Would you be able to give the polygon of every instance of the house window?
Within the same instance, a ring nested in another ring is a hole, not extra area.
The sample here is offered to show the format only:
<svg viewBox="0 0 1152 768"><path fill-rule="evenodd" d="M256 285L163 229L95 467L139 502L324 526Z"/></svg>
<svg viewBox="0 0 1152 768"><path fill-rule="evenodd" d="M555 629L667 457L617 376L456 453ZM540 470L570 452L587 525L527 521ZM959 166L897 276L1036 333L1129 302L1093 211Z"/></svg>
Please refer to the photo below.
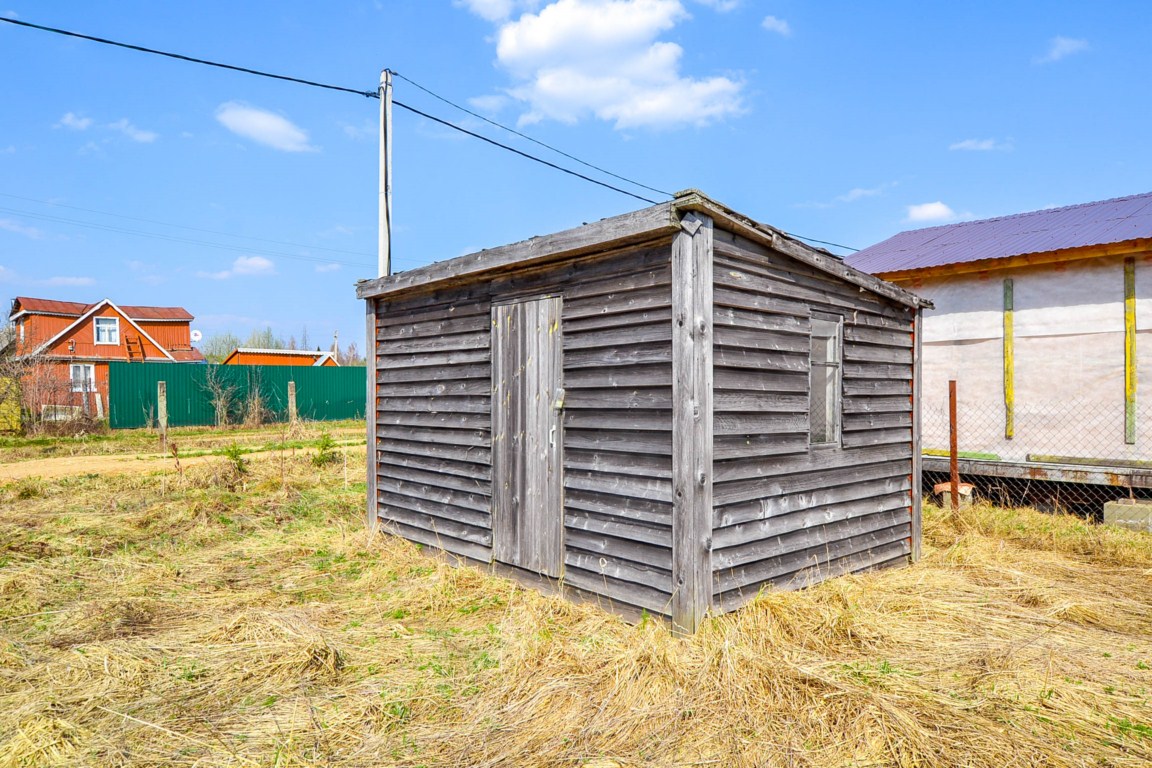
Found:
<svg viewBox="0 0 1152 768"><path fill-rule="evenodd" d="M95 391L94 364L71 364L71 380L73 392L90 392Z"/></svg>
<svg viewBox="0 0 1152 768"><path fill-rule="evenodd" d="M100 345L119 345L119 318L107 318L99 317L94 320L95 338L95 344Z"/></svg>
<svg viewBox="0 0 1152 768"><path fill-rule="evenodd" d="M810 352L810 443L814 445L838 445L840 441L842 400L841 390L842 334L842 318L830 316L812 316L811 321Z"/></svg>

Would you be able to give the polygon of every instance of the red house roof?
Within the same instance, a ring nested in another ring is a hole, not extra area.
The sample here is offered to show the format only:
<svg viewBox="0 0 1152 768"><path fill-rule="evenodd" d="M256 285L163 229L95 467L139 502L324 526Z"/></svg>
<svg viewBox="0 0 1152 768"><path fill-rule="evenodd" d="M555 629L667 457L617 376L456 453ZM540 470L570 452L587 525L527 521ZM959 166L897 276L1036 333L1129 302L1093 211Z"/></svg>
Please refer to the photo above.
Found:
<svg viewBox="0 0 1152 768"><path fill-rule="evenodd" d="M956 264L998 259L1093 246L1108 245L1152 238L1152 192L1077 205L902 232L884 241L846 257L845 262L856 269L879 275Z"/></svg>
<svg viewBox="0 0 1152 768"><path fill-rule="evenodd" d="M16 297L13 301L10 317L23 311L32 314L46 314L79 317L96 305L29 297ZM192 321L195 317L182 307L132 306L118 305L119 309L129 318L135 320L163 320Z"/></svg>

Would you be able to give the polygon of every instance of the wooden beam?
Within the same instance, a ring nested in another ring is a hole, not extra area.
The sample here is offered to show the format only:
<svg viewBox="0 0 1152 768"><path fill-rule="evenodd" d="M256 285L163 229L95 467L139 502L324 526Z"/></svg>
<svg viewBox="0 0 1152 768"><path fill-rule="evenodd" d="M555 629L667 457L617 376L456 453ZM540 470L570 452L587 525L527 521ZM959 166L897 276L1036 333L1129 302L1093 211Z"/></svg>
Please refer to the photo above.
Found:
<svg viewBox="0 0 1152 768"><path fill-rule="evenodd" d="M673 204L677 210L698 212L714 220L724 229L735 232L753 241L782 253L818 270L834 276L903 305L911 307L933 307L932 302L884 280L851 267L829 252L814 248L781 231L748 218L695 191L679 193Z"/></svg>
<svg viewBox="0 0 1152 768"><path fill-rule="evenodd" d="M379 525L378 516L377 479L377 416L376 401L377 393L376 356L377 346L376 301L370 298L365 301L366 317L365 351L367 376L365 409L366 435L367 444L366 459L367 502L366 517L369 530L376 531Z"/></svg>
<svg viewBox="0 0 1152 768"><path fill-rule="evenodd" d="M683 216L682 228L673 241L672 256L672 279L673 457L672 619L674 631L680 634L691 634L698 628L711 606L712 588L712 542L713 370L712 366L713 330L713 220L706 216L689 211Z"/></svg>
<svg viewBox="0 0 1152 768"><path fill-rule="evenodd" d="M1115 243L1095 245L1037 253L1025 254L910 269L877 272L876 277L903 284L919 278L948 277L961 274L1006 269L1112 256L1147 253L1152 251L1152 239L1144 238Z"/></svg>
<svg viewBox="0 0 1152 768"><path fill-rule="evenodd" d="M911 521L911 559L914 563L921 558L922 528L922 435L921 418L924 393L922 387L922 356L923 310L917 309L913 327L913 373L911 402L913 418L912 427Z"/></svg>
<svg viewBox="0 0 1152 768"><path fill-rule="evenodd" d="M1003 284L1003 389L1005 408L1005 422L1004 431L1006 439L1014 439L1014 406L1015 402L1014 381L1014 284L1012 278L1005 278Z"/></svg>
<svg viewBox="0 0 1152 768"><path fill-rule="evenodd" d="M609 218L575 228L432 264L404 272L357 283L358 298L377 298L428 285L462 278L515 265L519 268L560 258L604 251L653 238L659 234L675 232L679 225L671 204L664 203L627 214Z"/></svg>
<svg viewBox="0 0 1152 768"><path fill-rule="evenodd" d="M1136 444L1137 355L1136 340L1136 303L1135 258L1130 256L1124 259L1124 295L1125 365L1125 444Z"/></svg>

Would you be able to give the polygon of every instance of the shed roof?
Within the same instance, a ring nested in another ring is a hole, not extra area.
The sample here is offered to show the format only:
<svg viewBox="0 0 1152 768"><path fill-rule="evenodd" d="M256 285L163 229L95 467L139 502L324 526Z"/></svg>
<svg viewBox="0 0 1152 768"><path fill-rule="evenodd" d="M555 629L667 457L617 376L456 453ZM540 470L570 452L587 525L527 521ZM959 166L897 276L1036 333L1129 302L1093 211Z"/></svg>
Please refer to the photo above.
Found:
<svg viewBox="0 0 1152 768"><path fill-rule="evenodd" d="M356 290L359 298L378 298L420 289L460 282L508 267L534 265L571 257L597 254L623 246L646 241L663 234L669 236L680 230L680 213L695 211L709 216L721 226L824 272L908 306L931 306L931 302L892 284L847 265L840 257L802 242L782 231L742 215L695 190L687 190L677 194L672 201L555 233L435 263L404 272L359 282Z"/></svg>
<svg viewBox="0 0 1152 768"><path fill-rule="evenodd" d="M882 275L937 267L995 260L1027 255L1125 243L1152 238L1152 192L1101 201L902 232L884 241L845 258L846 262L856 268L872 274Z"/></svg>
<svg viewBox="0 0 1152 768"><path fill-rule="evenodd" d="M321 365L329 358L335 359L330 351L268 348L253 348L237 347L225 358L226 362L241 354L272 355L306 357L316 359L314 365Z"/></svg>
<svg viewBox="0 0 1152 768"><path fill-rule="evenodd" d="M89 304L20 296L13 300L11 315L15 315L21 312L76 317L81 316L101 302ZM117 305L125 316L134 320L165 320L190 321L195 318L183 307L165 307Z"/></svg>

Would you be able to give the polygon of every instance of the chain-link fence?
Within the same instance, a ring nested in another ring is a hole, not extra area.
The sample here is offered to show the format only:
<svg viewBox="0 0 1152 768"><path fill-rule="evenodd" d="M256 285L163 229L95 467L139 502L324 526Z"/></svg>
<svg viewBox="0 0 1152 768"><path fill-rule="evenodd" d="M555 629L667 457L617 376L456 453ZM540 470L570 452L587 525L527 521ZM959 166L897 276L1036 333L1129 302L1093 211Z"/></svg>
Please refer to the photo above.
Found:
<svg viewBox="0 0 1152 768"><path fill-rule="evenodd" d="M1152 499L1152 407L1124 403L1123 393L1113 402L1088 397L1025 403L988 402L966 399L962 384L958 391L956 417L959 474L962 482L971 486L971 496L1003 506L1029 506L1044 510L1061 510L1101 520L1106 502ZM950 415L948 391L926 392L922 405L922 439L925 496L950 480ZM935 499L939 504L943 496L936 492Z"/></svg>

